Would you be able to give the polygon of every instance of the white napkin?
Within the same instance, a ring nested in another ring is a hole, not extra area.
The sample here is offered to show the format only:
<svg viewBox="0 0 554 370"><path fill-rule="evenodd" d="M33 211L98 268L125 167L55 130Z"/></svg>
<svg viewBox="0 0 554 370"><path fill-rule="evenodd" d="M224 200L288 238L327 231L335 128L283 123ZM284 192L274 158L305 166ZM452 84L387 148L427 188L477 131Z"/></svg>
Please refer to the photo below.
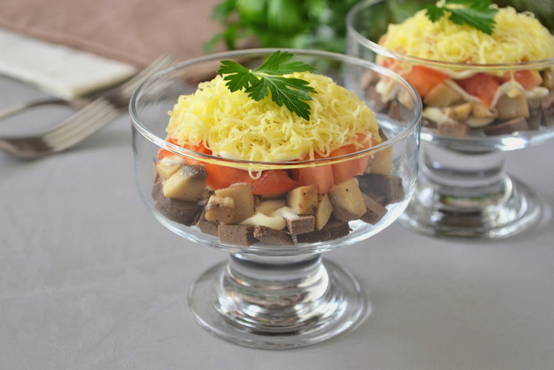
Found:
<svg viewBox="0 0 554 370"><path fill-rule="evenodd" d="M137 71L134 66L111 60L85 52L59 45L49 43L4 30L0 28L0 73L33 84L54 95L66 99L71 99L112 85L129 77Z"/></svg>

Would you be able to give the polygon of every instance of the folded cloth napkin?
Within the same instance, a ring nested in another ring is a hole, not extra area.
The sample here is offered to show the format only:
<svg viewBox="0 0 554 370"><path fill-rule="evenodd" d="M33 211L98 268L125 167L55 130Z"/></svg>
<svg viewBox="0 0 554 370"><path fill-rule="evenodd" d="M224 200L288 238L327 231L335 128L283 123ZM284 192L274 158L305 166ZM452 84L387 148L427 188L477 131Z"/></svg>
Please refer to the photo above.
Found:
<svg viewBox="0 0 554 370"><path fill-rule="evenodd" d="M0 29L0 49L2 53L0 60L0 74L4 74L14 78L29 82L56 96L67 99L78 97L114 84L129 77L137 70L134 66L94 55L86 52L76 50L63 46L48 43L30 38Z"/></svg>
<svg viewBox="0 0 554 370"><path fill-rule="evenodd" d="M168 54L181 59L197 56L203 54L203 45L217 30L217 25L211 18L212 9L219 0L57 0L53 1L37 0L0 0L0 27L50 42L64 45L137 66L145 66L161 55Z"/></svg>

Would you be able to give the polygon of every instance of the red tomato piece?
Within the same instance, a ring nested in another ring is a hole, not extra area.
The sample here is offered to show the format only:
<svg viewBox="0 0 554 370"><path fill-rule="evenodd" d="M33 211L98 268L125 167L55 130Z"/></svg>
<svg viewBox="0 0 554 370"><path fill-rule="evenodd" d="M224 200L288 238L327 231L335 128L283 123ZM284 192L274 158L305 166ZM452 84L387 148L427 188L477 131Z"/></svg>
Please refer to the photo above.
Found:
<svg viewBox="0 0 554 370"><path fill-rule="evenodd" d="M349 179L353 177L364 173L368 165L369 159L369 155L364 157L358 158L335 164L332 165L333 174L334 182L339 183ZM353 145L348 145L331 152L331 157L343 155L360 151Z"/></svg>
<svg viewBox="0 0 554 370"><path fill-rule="evenodd" d="M471 95L475 96L480 99L485 106L490 107L501 81L498 77L483 73L478 73L471 77L464 79L456 81L461 87Z"/></svg>
<svg viewBox="0 0 554 370"><path fill-rule="evenodd" d="M425 96L430 90L444 81L448 79L447 75L443 73L433 69L421 66L413 66L411 70L408 74L404 76L407 81L412 84L421 96Z"/></svg>
<svg viewBox="0 0 554 370"><path fill-rule="evenodd" d="M248 171L230 167L206 163L204 164L207 174L207 178L206 183L214 190L218 189L225 188L235 183L250 183L254 181L249 175Z"/></svg>
<svg viewBox="0 0 554 370"><path fill-rule="evenodd" d="M253 194L270 196L273 195L283 194L296 187L296 182L292 178L288 176L287 172L283 170L268 170L263 172L260 178L252 182L252 188Z"/></svg>
<svg viewBox="0 0 554 370"><path fill-rule="evenodd" d="M513 72L513 77L515 81L522 85L525 90L531 90L542 83L542 77L538 71L530 70L522 70ZM505 80L510 80L510 73Z"/></svg>
<svg viewBox="0 0 554 370"><path fill-rule="evenodd" d="M321 194L325 194L329 192L330 188L334 185L333 171L331 165L327 165L325 166L300 168L295 171L296 173L297 185L299 186L310 185L315 184L318 188L318 192Z"/></svg>

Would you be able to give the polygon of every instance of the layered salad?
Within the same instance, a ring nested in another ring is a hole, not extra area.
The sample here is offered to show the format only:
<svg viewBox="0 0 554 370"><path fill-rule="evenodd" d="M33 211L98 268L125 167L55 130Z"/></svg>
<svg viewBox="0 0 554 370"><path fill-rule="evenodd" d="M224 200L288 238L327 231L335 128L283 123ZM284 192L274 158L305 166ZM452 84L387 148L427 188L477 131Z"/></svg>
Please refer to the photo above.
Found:
<svg viewBox="0 0 554 370"><path fill-rule="evenodd" d="M417 89L424 103L424 125L443 135L459 137L470 135L499 135L510 134L517 131L538 130L543 126L554 126L554 61L544 63L540 69L530 69L524 63L535 61L546 61L554 57L554 36L530 13L519 13L511 7L499 8L484 0L452 1L441 1L418 12L400 24L390 24L387 31L379 41L380 45L398 54L440 62L452 63L448 67L444 64L432 65L422 60L421 63L383 56L378 57L378 63L399 73ZM401 114L403 106L394 86L390 81L368 79L367 92L375 102L376 110L387 110L394 115ZM501 64L515 65L514 69L490 68L480 69L475 66L491 66Z"/></svg>
<svg viewBox="0 0 554 370"><path fill-rule="evenodd" d="M403 180L391 174L392 156L390 147L371 154L328 165L315 165L289 169L260 170L252 161L278 163L330 158L356 152L381 143L386 140L379 128L373 111L353 93L335 83L331 78L308 71L281 74L272 83L279 87L279 82L297 84L307 92L301 102L292 100L293 105L275 99L282 93L286 96L286 91L271 90L266 96L256 95L264 74L257 83L254 77L235 78L238 74L222 73L210 81L201 83L193 94L180 96L170 115L166 140L176 145L217 158L251 161L249 165L230 162L223 164L182 156L168 150L159 150L155 161L156 177L152 194L157 210L173 222L197 228L202 232L218 237L221 243L243 246L255 244L284 245L325 241L346 236L351 232L350 222L359 220L372 224L378 223L386 214L388 205L404 200ZM252 78L252 88L238 88L238 84Z"/></svg>

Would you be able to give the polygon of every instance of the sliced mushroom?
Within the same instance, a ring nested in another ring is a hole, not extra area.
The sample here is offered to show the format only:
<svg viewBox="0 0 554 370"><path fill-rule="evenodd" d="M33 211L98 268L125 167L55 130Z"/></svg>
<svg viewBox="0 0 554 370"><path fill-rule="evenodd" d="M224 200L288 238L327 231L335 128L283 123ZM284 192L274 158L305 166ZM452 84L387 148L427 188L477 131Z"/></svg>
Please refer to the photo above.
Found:
<svg viewBox="0 0 554 370"><path fill-rule="evenodd" d="M527 100L524 94L518 96L513 98L506 95L502 95L498 100L495 107L498 113L498 118L502 120L522 117L526 118L529 117L529 109Z"/></svg>
<svg viewBox="0 0 554 370"><path fill-rule="evenodd" d="M232 224L235 218L236 213L234 200L230 197L223 197L215 195L212 195L209 199L204 212L204 218L209 221L217 221L226 224Z"/></svg>
<svg viewBox="0 0 554 370"><path fill-rule="evenodd" d="M445 83L441 83L435 87L427 93L424 99L424 103L428 106L437 107L445 107L450 106L454 104L463 100L463 96Z"/></svg>
<svg viewBox="0 0 554 370"><path fill-rule="evenodd" d="M221 197L229 197L233 199L236 211L232 223L237 224L254 214L254 198L251 185L246 183L237 183L225 188L216 190L214 195Z"/></svg>
<svg viewBox="0 0 554 370"><path fill-rule="evenodd" d="M278 209L284 207L285 207L286 204L284 200L276 199L272 200L270 200L262 201L261 203L256 206L256 213L262 213L269 216L270 215Z"/></svg>
<svg viewBox="0 0 554 370"><path fill-rule="evenodd" d="M493 118L497 117L498 113L495 109L490 109L483 104L479 102L480 103L472 103L471 105L472 109L471 110L471 114L473 117L480 118Z"/></svg>
<svg viewBox="0 0 554 370"><path fill-rule="evenodd" d="M169 156L162 159L156 162L156 170L161 179L164 180L168 179L170 177L185 164L184 159L180 157L175 155L176 156Z"/></svg>
<svg viewBox="0 0 554 370"><path fill-rule="evenodd" d="M459 105L447 108L446 113L448 117L456 121L464 121L468 118L471 113L472 109L472 107L471 103L464 103Z"/></svg>
<svg viewBox="0 0 554 370"><path fill-rule="evenodd" d="M299 215L312 215L317 206L318 200L318 191L316 185L307 185L298 187L290 191L287 195L287 204L293 211Z"/></svg>
<svg viewBox="0 0 554 370"><path fill-rule="evenodd" d="M331 203L327 195L320 196L320 198L315 214L315 225L317 230L320 230L326 225L330 218L333 210Z"/></svg>
<svg viewBox="0 0 554 370"><path fill-rule="evenodd" d="M205 186L206 170L201 166L193 166L185 165L165 181L162 188L163 195L168 198L189 201L196 201L202 198L202 196L205 190Z"/></svg>
<svg viewBox="0 0 554 370"><path fill-rule="evenodd" d="M547 88L551 90L554 90L554 70L551 69L547 69L543 71L542 75L543 81L542 85Z"/></svg>
<svg viewBox="0 0 554 370"><path fill-rule="evenodd" d="M333 213L336 218L343 221L358 219L366 213L367 209L357 181L354 177L350 179L342 182L333 186L330 191L329 196L334 209Z"/></svg>

